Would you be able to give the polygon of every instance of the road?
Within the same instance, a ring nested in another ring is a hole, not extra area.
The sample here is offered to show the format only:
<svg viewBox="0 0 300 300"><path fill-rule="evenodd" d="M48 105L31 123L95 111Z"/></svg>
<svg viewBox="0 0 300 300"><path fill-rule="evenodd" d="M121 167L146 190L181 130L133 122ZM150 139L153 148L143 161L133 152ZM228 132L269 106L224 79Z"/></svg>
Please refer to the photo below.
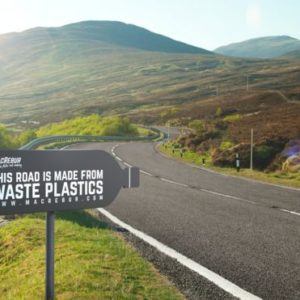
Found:
<svg viewBox="0 0 300 300"><path fill-rule="evenodd" d="M131 142L118 144L114 143L72 145L70 149L103 149L109 152L113 151L120 158L128 164L141 167L141 185L139 189L122 190L117 199L106 210L124 222L148 235L219 275L252 294L264 299L300 299L300 190L283 188L214 173L167 158L158 153L152 143ZM216 294L212 293L211 299L216 299Z"/></svg>

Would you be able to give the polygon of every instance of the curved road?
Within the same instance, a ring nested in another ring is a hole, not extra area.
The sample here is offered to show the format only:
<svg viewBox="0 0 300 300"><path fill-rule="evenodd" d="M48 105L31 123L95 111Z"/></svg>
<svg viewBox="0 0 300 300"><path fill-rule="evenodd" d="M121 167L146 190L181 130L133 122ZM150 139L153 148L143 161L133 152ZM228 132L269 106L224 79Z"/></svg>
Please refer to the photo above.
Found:
<svg viewBox="0 0 300 300"><path fill-rule="evenodd" d="M72 145L69 149L103 149L111 153L113 151L123 162L140 167L142 171L140 188L121 191L118 197L107 209L110 213L131 226L145 233L226 279L252 294L265 299L300 299L300 191L296 189L283 188L238 178L217 174L167 158L158 153L152 143L133 142L120 144L112 143ZM216 299L213 293L211 299Z"/></svg>

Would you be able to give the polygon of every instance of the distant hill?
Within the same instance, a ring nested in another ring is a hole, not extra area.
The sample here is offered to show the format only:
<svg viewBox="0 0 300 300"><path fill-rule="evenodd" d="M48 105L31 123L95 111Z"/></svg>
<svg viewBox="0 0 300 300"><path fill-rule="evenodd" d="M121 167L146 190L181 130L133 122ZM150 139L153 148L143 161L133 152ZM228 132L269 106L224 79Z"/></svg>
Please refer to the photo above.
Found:
<svg viewBox="0 0 300 300"><path fill-rule="evenodd" d="M285 54L296 50L300 50L300 40L287 36L272 36L268 37L264 37L252 39L237 43L229 44L230 45L220 47L214 50L214 52L220 54L228 56L240 57L251 58L273 58L281 56Z"/></svg>
<svg viewBox="0 0 300 300"><path fill-rule="evenodd" d="M296 50L285 54L281 56L280 57L280 58L289 59L296 60L300 60L300 49L298 50Z"/></svg>

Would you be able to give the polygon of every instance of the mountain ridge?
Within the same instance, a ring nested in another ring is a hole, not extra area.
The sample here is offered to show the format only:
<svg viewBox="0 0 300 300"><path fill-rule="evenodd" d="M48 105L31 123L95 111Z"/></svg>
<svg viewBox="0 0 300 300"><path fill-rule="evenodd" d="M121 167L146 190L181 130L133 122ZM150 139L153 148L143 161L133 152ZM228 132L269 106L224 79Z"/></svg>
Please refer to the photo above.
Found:
<svg viewBox="0 0 300 300"><path fill-rule="evenodd" d="M64 38L69 39L74 38L95 41L102 42L117 46L147 51L171 53L178 53L201 54L214 55L214 53L205 49L201 48L179 41L170 38L160 34L152 32L144 28L138 26L117 21L83 21L81 22L69 24L58 27L36 27L17 33L8 33L0 36L0 46L6 41L16 39L32 38L33 36L42 35L48 36L56 40Z"/></svg>
<svg viewBox="0 0 300 300"><path fill-rule="evenodd" d="M266 59L278 57L293 51L300 49L300 40L290 36L286 35L281 35L277 36L270 36L260 37L254 38L239 42L233 43L223 46L219 47L214 50L215 53L228 56L248 58L259 58Z"/></svg>
<svg viewBox="0 0 300 300"><path fill-rule="evenodd" d="M126 114L130 111L139 111L155 107L178 107L184 103L209 99L218 95L232 93L237 90L246 91L246 81L248 77L249 89L280 89L290 100L299 100L299 66L292 61L286 60L266 60L234 58L209 54L201 49L195 49L201 53L178 53L181 48L170 48L178 52L163 52L140 49L141 39L139 33L135 39L131 31L146 33L143 38L152 32L129 25L131 39L123 38L122 30L128 29L127 24L119 23L112 29L121 28L115 39L109 30L98 30L113 23L90 22L78 23L56 28L36 28L23 32L0 37L0 121L8 124L13 123L22 126L23 122L39 121L43 124L64 120L70 117L95 113L103 115L114 114ZM171 50L162 45L160 45L160 50ZM174 40L169 45L179 45ZM132 47L128 45L129 39Z"/></svg>

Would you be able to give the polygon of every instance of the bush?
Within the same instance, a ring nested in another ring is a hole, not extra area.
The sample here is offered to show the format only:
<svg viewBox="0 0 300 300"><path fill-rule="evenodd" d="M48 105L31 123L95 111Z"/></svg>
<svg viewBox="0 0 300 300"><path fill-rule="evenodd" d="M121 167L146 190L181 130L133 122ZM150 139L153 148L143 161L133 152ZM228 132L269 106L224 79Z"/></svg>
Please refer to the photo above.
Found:
<svg viewBox="0 0 300 300"><path fill-rule="evenodd" d="M37 136L35 132L36 131L31 130L27 130L27 131L22 132L18 138L19 145L24 145L37 138Z"/></svg>
<svg viewBox="0 0 300 300"><path fill-rule="evenodd" d="M273 147L266 145L262 145L254 147L253 156L253 158L254 166L259 169L265 169L271 162L275 156L276 154L276 149L273 148Z"/></svg>
<svg viewBox="0 0 300 300"><path fill-rule="evenodd" d="M233 115L229 115L223 118L223 121L228 122L233 122L237 121L241 119L241 115L239 114L231 114Z"/></svg>
<svg viewBox="0 0 300 300"><path fill-rule="evenodd" d="M219 130L226 130L228 127L228 123L227 123L222 120L219 120L215 122L215 128Z"/></svg>
<svg viewBox="0 0 300 300"><path fill-rule="evenodd" d="M212 160L214 165L224 167L235 167L236 161L236 155L238 152L240 159L240 164L241 168L249 168L250 145L248 144L239 144L235 146L223 151L219 149L216 149L216 150L213 154Z"/></svg>
<svg viewBox="0 0 300 300"><path fill-rule="evenodd" d="M223 112L221 107L219 107L216 109L215 116L218 117L222 116Z"/></svg>
<svg viewBox="0 0 300 300"><path fill-rule="evenodd" d="M198 133L200 133L204 131L205 130L205 126L203 121L199 120L194 120L190 122L189 121L188 127L194 130Z"/></svg>
<svg viewBox="0 0 300 300"><path fill-rule="evenodd" d="M13 142L13 140L4 124L0 124L0 149L5 149L14 148L15 146Z"/></svg>
<svg viewBox="0 0 300 300"><path fill-rule="evenodd" d="M164 110L160 113L160 117L164 119L169 119L174 117L179 111L179 109L175 107L171 107L173 108L169 108Z"/></svg>
<svg viewBox="0 0 300 300"><path fill-rule="evenodd" d="M138 131L136 127L129 122L128 118L116 117L107 117L103 118L96 114L85 117L79 117L61 122L42 127L36 133L38 137L48 136L55 135L87 135L110 136L124 136L137 135Z"/></svg>
<svg viewBox="0 0 300 300"><path fill-rule="evenodd" d="M103 125L101 135L106 136L124 136L137 135L138 133L137 128L130 123L128 118L113 117L109 117L104 119L103 118L102 127Z"/></svg>
<svg viewBox="0 0 300 300"><path fill-rule="evenodd" d="M228 141L223 141L220 146L221 147L219 147L221 151L225 151L233 147L234 145L232 142Z"/></svg>

